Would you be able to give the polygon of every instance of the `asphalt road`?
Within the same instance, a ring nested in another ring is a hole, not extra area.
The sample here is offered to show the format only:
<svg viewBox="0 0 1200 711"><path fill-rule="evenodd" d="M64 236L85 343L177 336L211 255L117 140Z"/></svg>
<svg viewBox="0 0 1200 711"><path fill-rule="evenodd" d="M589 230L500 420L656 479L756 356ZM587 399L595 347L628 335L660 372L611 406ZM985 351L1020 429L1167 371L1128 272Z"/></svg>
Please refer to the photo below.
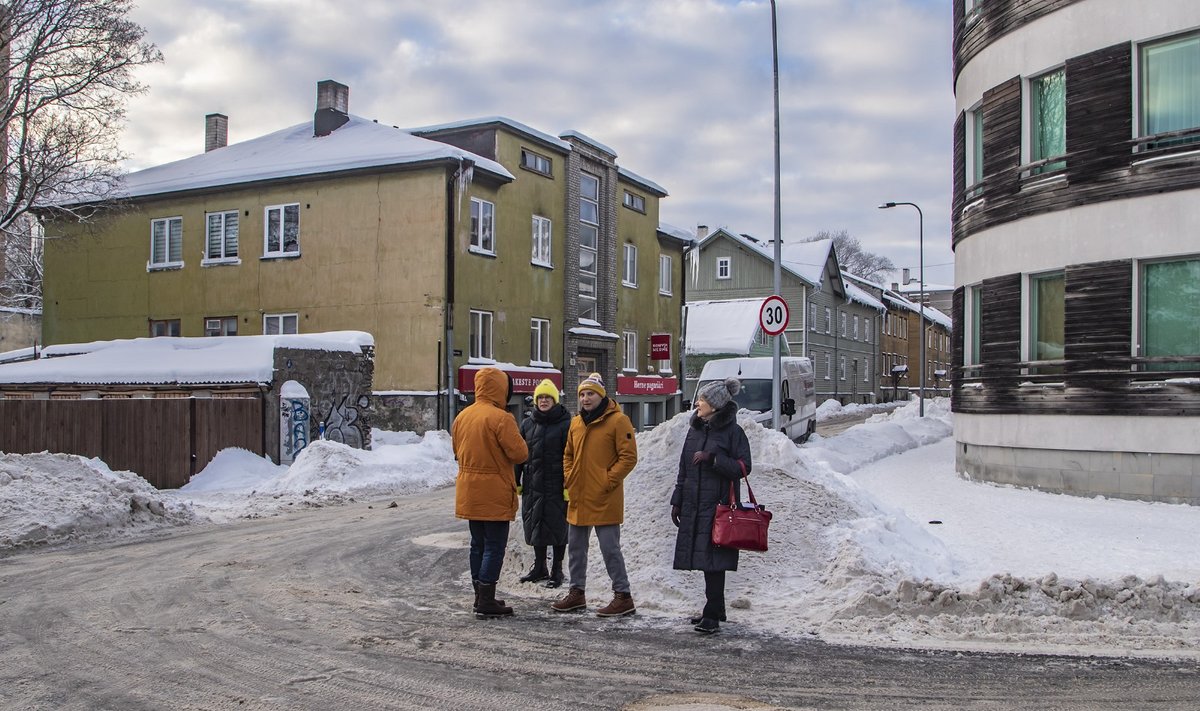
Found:
<svg viewBox="0 0 1200 711"><path fill-rule="evenodd" d="M513 619L479 621L471 615L464 524L452 519L452 491L445 490L402 501L398 508L356 503L115 545L94 545L16 554L0 559L0 708L9 709L621 709L815 708L820 709L1014 709L1196 708L1200 692L1200 669L1195 662L887 650L779 640L734 623L723 626L721 634L702 638L683 621L645 615L606 621L589 614L554 614L540 598L523 598L518 588L500 591L518 613Z"/></svg>

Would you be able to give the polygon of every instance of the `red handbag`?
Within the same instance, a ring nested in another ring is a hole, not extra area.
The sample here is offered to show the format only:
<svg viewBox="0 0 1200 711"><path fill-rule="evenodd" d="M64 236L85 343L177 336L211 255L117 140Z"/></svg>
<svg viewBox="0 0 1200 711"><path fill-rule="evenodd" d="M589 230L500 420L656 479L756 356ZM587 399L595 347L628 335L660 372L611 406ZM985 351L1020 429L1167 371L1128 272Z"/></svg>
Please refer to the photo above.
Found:
<svg viewBox="0 0 1200 711"><path fill-rule="evenodd" d="M712 529L712 542L721 547L760 552L767 552L767 530L773 515L764 506L757 503L749 483L744 463L740 462L750 502L747 504L736 502L734 484L730 482L729 504L717 502Z"/></svg>

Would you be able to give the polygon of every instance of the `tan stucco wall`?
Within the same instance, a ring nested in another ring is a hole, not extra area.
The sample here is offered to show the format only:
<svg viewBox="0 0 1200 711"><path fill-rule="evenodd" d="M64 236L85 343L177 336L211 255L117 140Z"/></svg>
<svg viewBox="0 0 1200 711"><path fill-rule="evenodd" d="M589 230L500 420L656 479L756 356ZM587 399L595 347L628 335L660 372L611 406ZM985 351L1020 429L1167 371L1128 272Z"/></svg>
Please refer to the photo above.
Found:
<svg viewBox="0 0 1200 711"><path fill-rule="evenodd" d="M442 334L441 299L444 292L446 173L440 169L346 177L138 202L133 209L108 221L97 235L48 240L45 256L44 313L43 335L49 344L147 336L149 319L180 319L182 336L203 336L205 317L238 316L240 336L262 333L262 313L297 313L300 333L352 329L373 333L377 351L375 389L435 389L437 368L436 344ZM300 258L262 259L265 206L300 203ZM239 264L202 266L205 211L239 210ZM183 217L183 268L148 272L151 219ZM49 236L70 234L71 226L47 225Z"/></svg>

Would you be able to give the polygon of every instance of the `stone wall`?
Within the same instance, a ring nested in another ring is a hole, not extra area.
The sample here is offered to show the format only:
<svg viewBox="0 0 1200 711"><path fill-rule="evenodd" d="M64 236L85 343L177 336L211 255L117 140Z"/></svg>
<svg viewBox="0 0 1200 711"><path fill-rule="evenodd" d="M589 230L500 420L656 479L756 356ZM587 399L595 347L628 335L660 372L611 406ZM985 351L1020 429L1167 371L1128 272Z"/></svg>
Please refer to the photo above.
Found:
<svg viewBox="0 0 1200 711"><path fill-rule="evenodd" d="M371 426L388 431L410 431L422 434L428 431L438 429L438 398L431 394L373 394L370 398L368 413Z"/></svg>
<svg viewBox="0 0 1200 711"><path fill-rule="evenodd" d="M41 315L27 310L0 309L0 352L10 351L33 346L35 342L41 344Z"/></svg>
<svg viewBox="0 0 1200 711"><path fill-rule="evenodd" d="M274 353L275 376L267 396L265 432L268 453L277 461L279 452L280 388L287 380L295 380L307 389L310 399L310 442L321 438L319 430L322 421L325 426L324 438L362 449L370 449L372 423L370 409L374 367L373 349L360 353L299 349L277 348Z"/></svg>

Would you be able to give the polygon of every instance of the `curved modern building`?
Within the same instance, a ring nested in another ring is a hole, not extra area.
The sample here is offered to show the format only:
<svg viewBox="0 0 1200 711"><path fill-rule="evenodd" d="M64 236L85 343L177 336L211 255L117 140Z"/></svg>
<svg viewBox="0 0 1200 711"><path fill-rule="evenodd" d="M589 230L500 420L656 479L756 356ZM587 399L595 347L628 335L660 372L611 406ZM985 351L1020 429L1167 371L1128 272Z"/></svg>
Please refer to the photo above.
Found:
<svg viewBox="0 0 1200 711"><path fill-rule="evenodd" d="M954 412L958 470L973 478L1067 493L1200 504L1200 0L954 0L954 82L958 114L954 137L953 243L955 252Z"/></svg>

